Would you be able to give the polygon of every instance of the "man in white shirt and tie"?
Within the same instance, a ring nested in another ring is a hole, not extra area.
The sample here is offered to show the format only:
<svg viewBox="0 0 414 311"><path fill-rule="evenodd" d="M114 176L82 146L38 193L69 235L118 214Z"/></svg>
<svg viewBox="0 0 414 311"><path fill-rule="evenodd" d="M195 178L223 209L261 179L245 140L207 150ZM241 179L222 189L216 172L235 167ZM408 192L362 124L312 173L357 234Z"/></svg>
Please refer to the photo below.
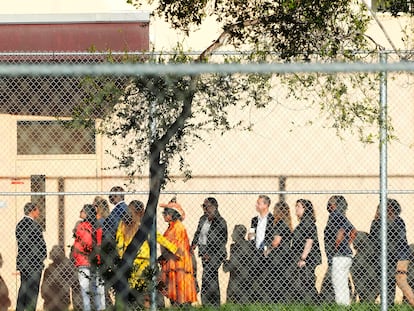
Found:
<svg viewBox="0 0 414 311"><path fill-rule="evenodd" d="M251 221L251 227L248 237L254 244L256 248L258 258L256 267L252 270L255 272L255 278L254 282L257 284L253 287L257 289L252 298L253 302L269 303L270 296L271 298L270 292L276 289L272 289L270 284L267 280L272 275L269 275L269 268L270 262L264 254L265 250L271 245L274 237L274 219L273 214L269 212L271 200L267 195L259 195L255 205L258 216L253 217Z"/></svg>

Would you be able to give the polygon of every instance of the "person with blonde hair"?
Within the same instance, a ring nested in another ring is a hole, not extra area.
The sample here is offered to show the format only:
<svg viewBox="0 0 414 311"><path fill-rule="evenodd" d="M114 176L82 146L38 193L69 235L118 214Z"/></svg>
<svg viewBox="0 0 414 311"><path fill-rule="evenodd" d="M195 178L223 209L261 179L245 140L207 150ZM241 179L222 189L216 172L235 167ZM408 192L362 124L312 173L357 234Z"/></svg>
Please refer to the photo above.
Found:
<svg viewBox="0 0 414 311"><path fill-rule="evenodd" d="M264 254L268 259L269 268L268 269L269 273L265 276L269 280L265 283L269 284L268 289L268 296L267 300L273 303L282 302L285 300L286 282L284 272L288 264L287 260L292 232L292 222L289 205L284 201L280 201L275 204L273 212L274 219L273 228L273 240L264 252Z"/></svg>
<svg viewBox="0 0 414 311"><path fill-rule="evenodd" d="M105 219L109 216L110 212L109 204L107 200L104 198L100 196L96 196L94 199L93 204L96 208L97 219L101 225L102 226Z"/></svg>
<svg viewBox="0 0 414 311"><path fill-rule="evenodd" d="M105 220L109 215L110 214L110 210L108 201L104 198L100 196L96 196L93 201L93 205L96 209L96 218L98 222L98 225L102 228L104 224ZM105 288L105 305L108 307L113 305L113 302L111 296L111 287L107 284L110 282L105 282L104 286ZM102 278L104 277L102 271L98 271L100 272ZM102 254L102 249L101 252Z"/></svg>
<svg viewBox="0 0 414 311"><path fill-rule="evenodd" d="M149 271L150 263L150 247L148 241L144 241L135 258L128 278L128 293L117 293L117 306L126 302L131 308L140 308L149 306L149 284L151 281L152 276ZM132 200L128 205L127 213L120 222L116 234L116 246L118 256L122 259L128 246L141 225L141 220L143 216L145 209L144 203L138 200ZM159 244L173 254L177 252L178 248L173 243L169 241L157 232L156 240ZM156 301L161 307L162 305L162 301Z"/></svg>
<svg viewBox="0 0 414 311"><path fill-rule="evenodd" d="M316 287L316 280L315 269L321 262L321 254L316 224L316 220L314 208L311 201L304 199L300 199L296 201L295 210L299 223L293 231L290 249L290 267L287 271L286 279L289 280L288 302L314 303L318 303L318 293Z"/></svg>

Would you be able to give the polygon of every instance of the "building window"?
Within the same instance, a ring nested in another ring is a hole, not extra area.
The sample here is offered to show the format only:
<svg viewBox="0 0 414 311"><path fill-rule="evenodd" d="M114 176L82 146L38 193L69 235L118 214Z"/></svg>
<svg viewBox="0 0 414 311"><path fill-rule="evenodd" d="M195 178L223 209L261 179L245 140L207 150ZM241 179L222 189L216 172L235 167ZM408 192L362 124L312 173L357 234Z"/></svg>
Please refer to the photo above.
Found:
<svg viewBox="0 0 414 311"><path fill-rule="evenodd" d="M398 16L399 13L407 13L414 14L414 0L372 0L372 6L376 11L381 12L389 12L394 16Z"/></svg>
<svg viewBox="0 0 414 311"><path fill-rule="evenodd" d="M17 155L49 155L88 154L95 154L96 150L95 145L95 135L93 129L76 128L70 127L70 121L61 121L55 120L51 121L17 121Z"/></svg>

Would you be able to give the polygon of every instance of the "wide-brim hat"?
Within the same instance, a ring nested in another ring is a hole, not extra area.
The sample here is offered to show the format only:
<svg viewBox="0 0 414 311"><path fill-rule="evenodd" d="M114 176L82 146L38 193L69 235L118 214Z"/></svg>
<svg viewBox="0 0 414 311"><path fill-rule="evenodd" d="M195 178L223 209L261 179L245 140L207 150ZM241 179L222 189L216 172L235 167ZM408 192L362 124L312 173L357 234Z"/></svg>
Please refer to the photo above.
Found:
<svg viewBox="0 0 414 311"><path fill-rule="evenodd" d="M179 203L174 202L170 202L168 203L162 203L161 202L160 207L164 208L168 208L174 210L179 213L180 217L181 215L181 217L183 221L185 217L185 213L183 209Z"/></svg>

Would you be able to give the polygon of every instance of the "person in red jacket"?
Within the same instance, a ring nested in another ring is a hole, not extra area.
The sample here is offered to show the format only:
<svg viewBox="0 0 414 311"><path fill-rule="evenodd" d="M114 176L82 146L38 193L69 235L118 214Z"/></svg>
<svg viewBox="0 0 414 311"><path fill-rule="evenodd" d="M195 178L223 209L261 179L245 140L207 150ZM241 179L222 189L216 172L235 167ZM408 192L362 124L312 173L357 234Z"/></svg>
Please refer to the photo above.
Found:
<svg viewBox="0 0 414 311"><path fill-rule="evenodd" d="M74 263L78 270L78 276L81 289L83 304L83 311L91 311L91 299L96 307L92 309L99 311L105 310L105 296L104 283L97 270L100 263L100 259L98 250L102 241L102 229L98 224L96 216L96 208L90 204L85 204L80 212L80 218L83 220L76 226L75 233L75 239L72 252Z"/></svg>

